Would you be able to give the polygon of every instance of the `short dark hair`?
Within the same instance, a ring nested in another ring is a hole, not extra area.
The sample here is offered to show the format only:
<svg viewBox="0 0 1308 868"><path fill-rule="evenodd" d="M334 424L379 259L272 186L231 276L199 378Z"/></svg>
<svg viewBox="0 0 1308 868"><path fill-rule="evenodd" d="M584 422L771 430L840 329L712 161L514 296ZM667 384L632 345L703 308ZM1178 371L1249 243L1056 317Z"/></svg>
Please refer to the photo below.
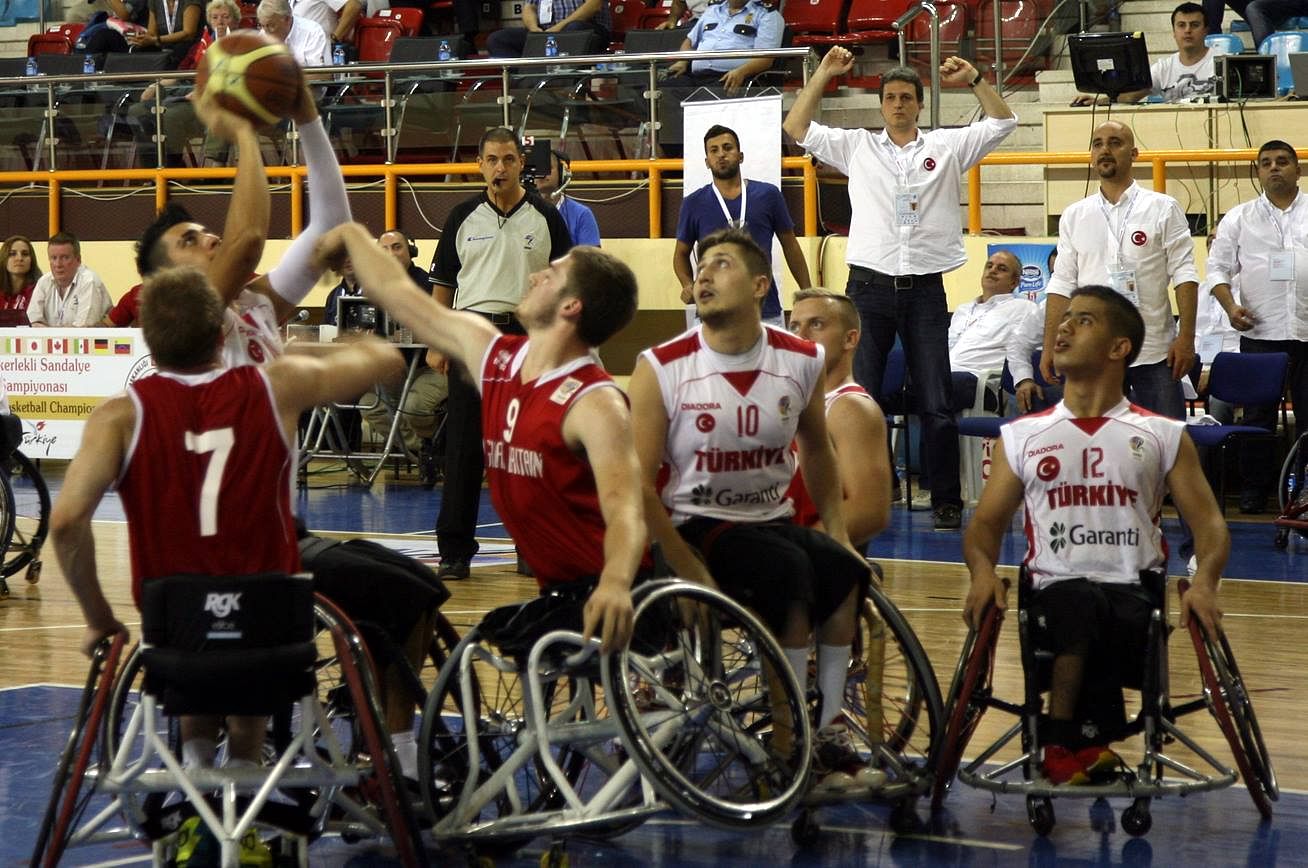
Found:
<svg viewBox="0 0 1308 868"><path fill-rule="evenodd" d="M145 280L141 296L140 323L144 338L158 366L163 369L186 370L201 368L214 360L223 325L225 306L203 272L191 265L158 269Z"/></svg>
<svg viewBox="0 0 1308 868"><path fill-rule="evenodd" d="M704 144L706 149L709 140L724 135L731 135L738 151L740 148L740 141L736 132L732 129L720 124L713 124L706 132L704 136Z"/></svg>
<svg viewBox="0 0 1308 868"><path fill-rule="evenodd" d="M1265 152L1278 151L1283 151L1288 152L1297 162L1298 158L1296 149L1288 143L1282 140L1270 140L1261 145L1255 159L1256 164Z"/></svg>
<svg viewBox="0 0 1308 868"><path fill-rule="evenodd" d="M861 331L861 320L854 302L848 295L821 287L812 287L798 290L793 297L793 306L804 300L815 299L829 300L835 302L838 309L842 325L846 331L853 330Z"/></svg>
<svg viewBox="0 0 1308 868"><path fill-rule="evenodd" d="M79 259L81 258L80 247L80 243L77 237L71 233L66 231L60 231L50 238L47 243L47 250L50 245L58 244L71 246L73 248L74 256Z"/></svg>
<svg viewBox="0 0 1308 868"><path fill-rule="evenodd" d="M1179 14L1205 14L1204 7L1198 3L1192 2L1183 2L1172 11L1170 18L1170 23L1174 26L1176 18Z"/></svg>
<svg viewBox="0 0 1308 868"><path fill-rule="evenodd" d="M479 140L478 151L479 156L483 153L487 144L491 142L506 143L513 143L516 151L521 155L521 144L516 134L510 129L506 127L494 127L486 131Z"/></svg>
<svg viewBox="0 0 1308 868"><path fill-rule="evenodd" d="M563 297L576 297L582 302L582 312L577 324L578 334L588 346L598 347L631 322L638 305L638 289L636 277L630 267L616 257L594 246L574 246L569 252L570 266L568 282L562 293Z"/></svg>
<svg viewBox="0 0 1308 868"><path fill-rule="evenodd" d="M764 275L771 277L771 268L767 255L746 229L735 227L725 227L712 232L698 241L698 251L701 258L713 247L725 244L735 245L741 252L744 264L753 276Z"/></svg>
<svg viewBox="0 0 1308 868"><path fill-rule="evenodd" d="M182 206L170 203L159 214L156 218L143 232L134 247L136 267L140 276L144 279L157 270L169 264L166 252L160 245L161 238L169 229L180 223L194 222L191 214Z"/></svg>
<svg viewBox="0 0 1308 868"><path fill-rule="evenodd" d="M920 104L923 100L924 90L922 79L914 69L904 66L897 66L884 73L878 91L879 98L884 98L885 88L887 84L893 81L907 82L914 86L917 100Z"/></svg>
<svg viewBox="0 0 1308 868"><path fill-rule="evenodd" d="M1086 285L1075 289L1069 298L1074 299L1080 296L1087 296L1103 301L1108 309L1107 322L1113 337L1125 337L1130 342L1131 348L1125 360L1125 367L1130 367L1139 355L1145 336L1145 325L1138 308L1124 296L1111 288L1103 285Z"/></svg>

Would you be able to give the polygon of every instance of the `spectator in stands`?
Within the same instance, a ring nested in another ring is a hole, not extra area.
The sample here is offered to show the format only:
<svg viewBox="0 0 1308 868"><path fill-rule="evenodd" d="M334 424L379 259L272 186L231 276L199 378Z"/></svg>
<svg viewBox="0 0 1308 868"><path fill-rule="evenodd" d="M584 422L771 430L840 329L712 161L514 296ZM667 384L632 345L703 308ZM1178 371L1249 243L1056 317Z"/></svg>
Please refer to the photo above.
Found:
<svg viewBox="0 0 1308 868"><path fill-rule="evenodd" d="M0 310L23 310L28 308L37 280L43 275L36 260L30 240L24 236L14 235L6 239L0 247L0 261L4 262L5 272L3 281L0 285Z"/></svg>
<svg viewBox="0 0 1308 868"><path fill-rule="evenodd" d="M1208 30L1205 23L1204 8L1195 2L1183 2L1171 14L1172 36L1179 51L1153 63L1151 67L1152 89L1123 93L1119 98L1119 102L1138 102L1151 95L1162 97L1164 102L1175 103L1186 99L1213 95L1216 91L1215 53L1204 43ZM1078 94L1070 105L1078 106L1109 103L1106 95Z"/></svg>
<svg viewBox="0 0 1308 868"><path fill-rule="evenodd" d="M121 28L125 25L144 28L148 22L150 0L104 0L108 10L97 11L91 17L87 26L79 36L75 46L76 52L97 55L115 52L127 52L130 48Z"/></svg>
<svg viewBox="0 0 1308 868"><path fill-rule="evenodd" d="M382 248L386 250L402 265L415 285L425 292L429 292L429 280L428 273L413 261L419 254L416 243L402 231L397 229L393 229L385 232L380 236L378 242Z"/></svg>
<svg viewBox="0 0 1308 868"><path fill-rule="evenodd" d="M1297 16L1308 16L1308 3L1302 0L1221 0L1204 0L1203 8L1209 33L1222 33L1224 6L1228 6L1248 23L1252 33L1255 48L1269 35L1280 27L1287 19Z"/></svg>
<svg viewBox="0 0 1308 868"><path fill-rule="evenodd" d="M565 191L572 179L569 157L559 149L551 150L551 170L549 175L537 180L537 192L553 204L563 218L568 227L574 245L601 246L601 236L595 216L589 207L565 195Z"/></svg>
<svg viewBox="0 0 1308 868"><path fill-rule="evenodd" d="M872 395L879 393L887 359L897 333L904 344L908 374L912 378L929 447L934 528L951 531L962 526L957 421L951 409L947 306L942 275L966 262L958 200L960 175L983 158L1017 127L1017 119L1003 98L967 60L950 56L940 67L940 79L947 84L969 86L984 117L960 129L934 129L924 135L917 127L924 91L919 74L906 67L895 68L883 75L880 97L884 132L831 128L812 122L824 91L833 78L851 71L855 59L850 51L835 46L826 55L788 113L782 128L810 154L848 175L852 215L846 257L851 270L846 290L858 307L863 325L854 376Z"/></svg>
<svg viewBox="0 0 1308 868"><path fill-rule="evenodd" d="M597 52L604 50L610 39L612 22L607 0L526 0L522 5L522 27L500 29L490 35L487 42L488 53L493 57L521 57L529 32L589 31L591 35L588 51Z"/></svg>
<svg viewBox="0 0 1308 868"><path fill-rule="evenodd" d="M694 26L702 15L709 5L709 0L672 0L668 19L658 25L656 29L674 29L684 26ZM681 21L689 13L690 17L686 22Z"/></svg>
<svg viewBox="0 0 1308 868"><path fill-rule="evenodd" d="M1263 195L1230 210L1220 222L1207 262L1208 274L1214 284L1212 293L1226 313L1232 326L1240 332L1241 353L1285 352L1290 358L1287 385L1294 408L1308 407L1308 280L1303 275L1304 262L1308 259L1303 240L1308 230L1308 197L1299 191L1300 167L1293 145L1274 139L1262 145L1257 156L1257 172ZM1277 474L1273 442L1248 442L1242 454L1243 488L1239 503L1241 513L1254 514L1264 511ZM1244 408L1244 423L1276 431L1276 405ZM1308 431L1308 412L1295 412L1296 438ZM1229 284L1238 274L1242 298L1236 302Z"/></svg>
<svg viewBox="0 0 1308 868"><path fill-rule="evenodd" d="M1013 294L1020 280L1021 263L1010 250L998 250L988 258L983 268L980 295L975 300L962 303L953 313L949 329L950 365L953 372L953 408L959 411L973 406L975 397L975 380L998 374L1005 362L1009 340L1014 329L1036 306L1033 302Z"/></svg>
<svg viewBox="0 0 1308 868"><path fill-rule="evenodd" d="M351 39L356 21L363 14L364 6L359 0L292 0L291 6L293 17L310 20L319 26L330 43L345 43Z"/></svg>
<svg viewBox="0 0 1308 868"><path fill-rule="evenodd" d="M36 282L28 308L28 315L32 325L59 327L86 327L98 325L111 305L111 299L101 279L81 262L80 241L69 232L59 232L48 241L47 249L50 271Z"/></svg>
<svg viewBox="0 0 1308 868"><path fill-rule="evenodd" d="M331 44L327 32L313 20L293 13L288 0L261 0L257 10L258 23L263 31L284 42L294 58L303 67L318 67L331 65Z"/></svg>
<svg viewBox="0 0 1308 868"><path fill-rule="evenodd" d="M780 47L785 24L780 11L757 0L727 0L708 6L687 35L681 47L682 51L714 51L768 49ZM719 84L730 94L739 90L754 76L770 68L773 61L767 57L751 60L714 60L678 61L668 67L668 77L663 83L664 88L691 88Z"/></svg>
<svg viewBox="0 0 1308 868"><path fill-rule="evenodd" d="M696 243L711 233L728 226L745 228L771 261L773 236L779 240L788 266L799 288L806 289L811 286L810 274L804 254L797 241L792 220L779 188L765 182L744 178L741 169L744 158L736 131L721 125L713 125L706 132L704 139L705 163L712 174L712 182L685 196L678 220L677 239L673 259L673 269L682 288L682 303L691 304L694 278L691 266L691 254ZM763 304L763 322L781 327L785 326L778 287L774 278Z"/></svg>
<svg viewBox="0 0 1308 868"><path fill-rule="evenodd" d="M150 0L147 26L145 33L132 33L126 39L134 51L147 50L161 50L166 56L166 66L171 69L178 68L200 38L204 15L203 0Z"/></svg>
<svg viewBox="0 0 1308 868"><path fill-rule="evenodd" d="M362 295L362 291L354 271L352 263L348 257L341 262L338 271L341 280L329 292L325 300L322 324L333 326L337 325L338 299L342 297L353 297Z"/></svg>
<svg viewBox="0 0 1308 868"><path fill-rule="evenodd" d="M198 67L209 45L225 36L233 30L238 28L242 17L240 8L234 0L210 0L205 8L205 17L206 23L199 38L188 55L179 66L180 69L193 69Z"/></svg>

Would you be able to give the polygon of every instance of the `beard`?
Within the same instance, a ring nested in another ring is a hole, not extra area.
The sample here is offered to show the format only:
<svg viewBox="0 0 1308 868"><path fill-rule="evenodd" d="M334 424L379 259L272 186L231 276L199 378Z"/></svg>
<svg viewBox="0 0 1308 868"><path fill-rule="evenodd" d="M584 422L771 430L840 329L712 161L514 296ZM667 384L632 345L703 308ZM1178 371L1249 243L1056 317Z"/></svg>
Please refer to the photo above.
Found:
<svg viewBox="0 0 1308 868"><path fill-rule="evenodd" d="M740 177L740 165L737 164L729 169L720 170L717 168L710 169L713 177L718 180L731 180Z"/></svg>

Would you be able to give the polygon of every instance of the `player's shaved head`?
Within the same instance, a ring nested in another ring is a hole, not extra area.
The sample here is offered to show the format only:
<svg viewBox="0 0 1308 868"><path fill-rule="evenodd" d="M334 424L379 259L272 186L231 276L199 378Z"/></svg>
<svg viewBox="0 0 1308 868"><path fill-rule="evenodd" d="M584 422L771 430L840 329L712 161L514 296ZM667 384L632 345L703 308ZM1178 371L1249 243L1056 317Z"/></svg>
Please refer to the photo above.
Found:
<svg viewBox="0 0 1308 868"><path fill-rule="evenodd" d="M1093 131L1092 139L1101 137L1116 136L1124 140L1127 147L1135 147L1133 130L1125 124L1116 120L1110 120L1102 123Z"/></svg>
<svg viewBox="0 0 1308 868"><path fill-rule="evenodd" d="M202 271L190 266L159 269L145 280L142 292L140 323L144 337L157 365L162 369L182 371L205 368L215 360L223 325L224 304Z"/></svg>

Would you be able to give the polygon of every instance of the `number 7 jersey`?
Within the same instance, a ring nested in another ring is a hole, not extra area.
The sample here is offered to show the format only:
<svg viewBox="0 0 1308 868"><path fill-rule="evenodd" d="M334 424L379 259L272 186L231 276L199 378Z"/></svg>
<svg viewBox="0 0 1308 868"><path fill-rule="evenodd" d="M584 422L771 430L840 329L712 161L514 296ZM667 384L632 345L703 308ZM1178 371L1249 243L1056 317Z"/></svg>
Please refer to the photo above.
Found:
<svg viewBox="0 0 1308 868"><path fill-rule="evenodd" d="M300 563L291 504L295 451L279 421L268 377L260 367L244 366L192 375L161 373L136 381L127 390L136 410L135 426L117 484L128 520L134 596L144 580L180 574L229 575L299 571Z"/></svg>

